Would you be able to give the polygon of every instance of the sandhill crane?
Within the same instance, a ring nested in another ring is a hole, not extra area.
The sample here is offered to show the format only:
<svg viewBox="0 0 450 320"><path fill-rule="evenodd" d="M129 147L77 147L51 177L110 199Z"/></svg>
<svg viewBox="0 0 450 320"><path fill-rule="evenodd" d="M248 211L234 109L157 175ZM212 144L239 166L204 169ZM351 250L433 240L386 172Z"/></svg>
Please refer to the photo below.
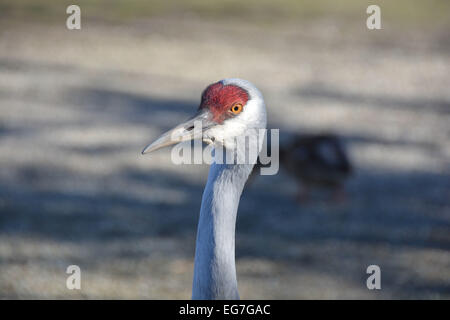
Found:
<svg viewBox="0 0 450 320"><path fill-rule="evenodd" d="M237 212L240 199L245 183L253 167L252 163L237 163L225 164L215 160L210 167L208 178L203 194L197 232L192 293L192 299L239 299L235 262L235 228ZM194 124L200 122L202 126L201 139L208 143L213 144L215 150L223 148L227 151L232 150L237 157L248 151L247 146L237 143L235 138L242 135L257 135L257 130L266 128L266 110L262 95L258 89L248 81L240 79L225 79L210 85L203 91L199 108L197 114L192 118L168 131L144 149L143 154L180 142L196 138L194 132ZM258 143L258 152L263 144Z"/></svg>

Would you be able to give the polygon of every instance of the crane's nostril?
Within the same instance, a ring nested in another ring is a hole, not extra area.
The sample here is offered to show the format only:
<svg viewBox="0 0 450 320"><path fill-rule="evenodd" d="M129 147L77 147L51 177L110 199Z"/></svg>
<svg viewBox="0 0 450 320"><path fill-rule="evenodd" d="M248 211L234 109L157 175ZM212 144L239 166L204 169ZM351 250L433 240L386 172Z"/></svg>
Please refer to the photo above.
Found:
<svg viewBox="0 0 450 320"><path fill-rule="evenodd" d="M190 131L194 129L194 125L191 126L187 128L186 127L186 131Z"/></svg>

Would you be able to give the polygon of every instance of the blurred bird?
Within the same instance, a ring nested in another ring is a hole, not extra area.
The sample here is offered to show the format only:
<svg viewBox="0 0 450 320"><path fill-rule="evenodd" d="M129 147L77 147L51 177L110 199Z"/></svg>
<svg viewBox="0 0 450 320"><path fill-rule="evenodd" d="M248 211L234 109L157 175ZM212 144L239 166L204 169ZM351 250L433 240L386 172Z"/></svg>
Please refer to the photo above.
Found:
<svg viewBox="0 0 450 320"><path fill-rule="evenodd" d="M353 169L342 143L337 135L329 133L323 134L309 134L295 135L289 142L281 146L279 156L281 166L292 176L296 179L298 186L297 201L302 202L308 200L311 189L323 189L332 191L334 201L341 201L345 199L344 184L347 179L351 174ZM263 166L259 160L253 169L252 176L249 180L252 180L255 174L259 172L258 169Z"/></svg>
<svg viewBox="0 0 450 320"><path fill-rule="evenodd" d="M344 183L351 173L352 169L349 159L339 137L333 134L322 134L314 135L298 135L294 137L293 142L280 150L280 161L285 169L296 178L299 185L298 201L307 200L309 190L313 188L321 188L331 190L335 200L343 200L344 194L343 189Z"/></svg>
<svg viewBox="0 0 450 320"><path fill-rule="evenodd" d="M206 186L203 194L197 233L192 294L192 299L239 299L236 275L235 260L235 228L237 212L240 198L246 181L253 168L254 164L240 164L236 163L224 164L214 161L211 165ZM180 142L198 138L213 145L215 151L224 148L228 151L233 151L238 158L246 155L247 151L246 143L236 143L236 137L243 135L257 137L258 129L266 128L266 111L263 97L256 87L247 81L239 79L226 79L210 85L204 90L197 114L192 118L164 134L143 150L143 154ZM200 138L195 136L196 131L194 127L199 121L202 125ZM262 149L260 144L256 151Z"/></svg>

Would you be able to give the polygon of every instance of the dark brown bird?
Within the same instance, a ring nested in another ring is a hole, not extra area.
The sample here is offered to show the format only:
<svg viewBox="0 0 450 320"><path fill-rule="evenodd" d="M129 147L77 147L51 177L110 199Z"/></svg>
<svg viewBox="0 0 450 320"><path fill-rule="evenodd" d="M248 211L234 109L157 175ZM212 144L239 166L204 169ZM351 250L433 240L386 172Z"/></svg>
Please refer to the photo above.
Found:
<svg viewBox="0 0 450 320"><path fill-rule="evenodd" d="M335 201L341 201L345 199L344 184L347 179L352 173L352 166L342 143L337 135L330 133L322 134L307 134L295 135L291 140L280 147L280 166L296 179L298 186L297 200L303 202L309 198L310 191L319 189L330 191ZM258 161L254 169L253 173L259 173L258 169L263 165Z"/></svg>
<svg viewBox="0 0 450 320"><path fill-rule="evenodd" d="M352 167L343 145L338 136L334 134L311 134L309 135L298 135L294 137L291 143L280 149L280 161L283 167L291 174L295 177L299 184L298 200L305 200L308 196L310 189L317 188L332 190L335 200L343 200L344 194L344 181L351 175Z"/></svg>

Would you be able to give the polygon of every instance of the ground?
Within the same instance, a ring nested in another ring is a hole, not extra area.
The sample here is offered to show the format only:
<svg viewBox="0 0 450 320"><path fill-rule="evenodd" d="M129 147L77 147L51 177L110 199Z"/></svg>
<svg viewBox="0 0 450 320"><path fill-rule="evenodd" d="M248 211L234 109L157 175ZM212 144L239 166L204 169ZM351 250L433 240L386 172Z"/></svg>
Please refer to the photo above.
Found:
<svg viewBox="0 0 450 320"><path fill-rule="evenodd" d="M347 186L348 200L340 205L319 199L299 205L295 200L296 184L282 169L278 175L258 177L243 193L238 214L236 250L238 281L242 299L450 298L450 44L446 28L394 28L388 24L378 31L368 31L363 22L348 24L328 19L270 25L197 19L190 15L111 24L88 19L79 31L68 31L63 24L1 22L0 27L0 298L190 298L196 228L202 191L207 175L208 165L172 165L169 149L141 157L142 148L167 129L188 117L198 106L201 91L210 83L229 76L251 80L263 93L268 109L269 127L280 129L281 140L297 132L333 131L343 137L356 170ZM81 266L83 289L71 291L66 288L66 267L73 264ZM381 266L382 290L369 291L366 287L366 267L373 264Z"/></svg>

